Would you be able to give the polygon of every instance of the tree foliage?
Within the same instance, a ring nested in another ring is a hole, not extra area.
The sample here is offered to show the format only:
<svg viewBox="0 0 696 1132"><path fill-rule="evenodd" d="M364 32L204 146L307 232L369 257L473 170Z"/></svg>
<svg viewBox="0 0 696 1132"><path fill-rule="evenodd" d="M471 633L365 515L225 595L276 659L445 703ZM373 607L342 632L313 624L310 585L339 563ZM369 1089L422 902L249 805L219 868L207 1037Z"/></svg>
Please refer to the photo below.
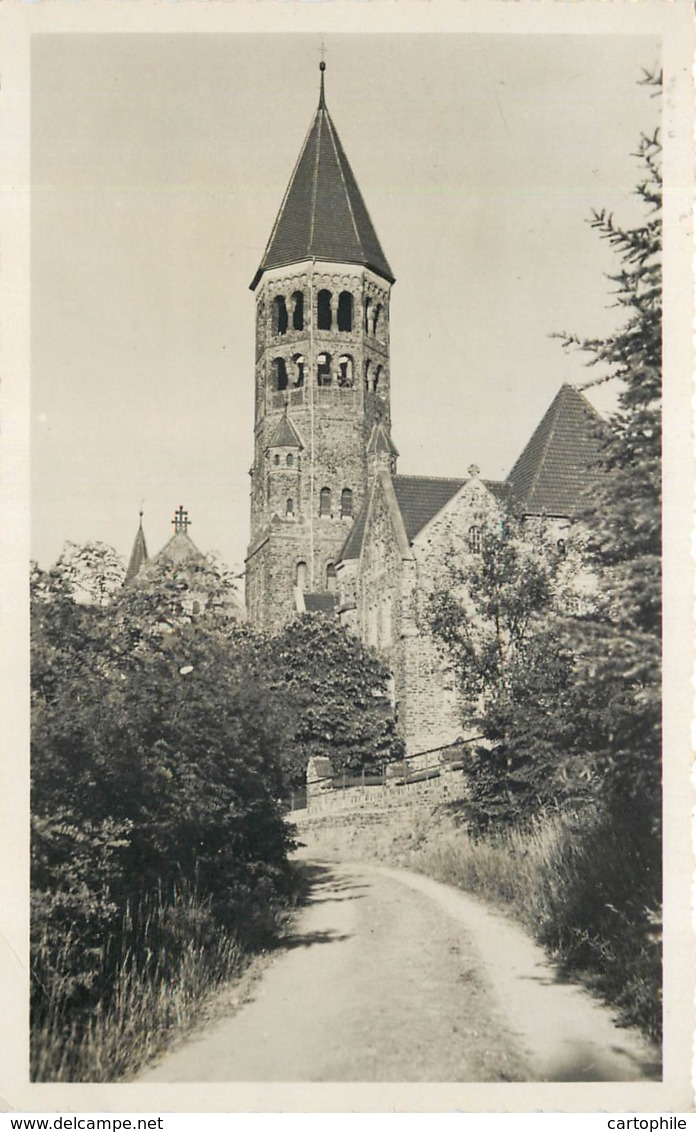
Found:
<svg viewBox="0 0 696 1132"><path fill-rule="evenodd" d="M646 867L655 870L659 845L655 838L660 813L660 532L661 225L660 138L658 132L642 137L637 153L642 173L636 192L643 206L644 219L630 228L603 210L593 213L590 223L617 253L618 269L612 274L616 303L625 317L618 329L604 339L561 334L565 345L590 353L590 364L602 368L600 380L619 380L618 409L609 422L608 436L601 455L601 471L582 518L583 537L575 552L586 574L597 580L597 598L572 616L549 600L556 583L546 564L526 562L509 532L489 534L480 558L461 571L454 590L436 595L434 628L446 647L465 690L484 694L479 722L494 749L479 752L471 779L482 819L522 816L538 805L563 799L569 781L574 789L592 785L618 820L634 824L645 832ZM659 89L660 75L649 75L645 82Z"/></svg>
<svg viewBox="0 0 696 1132"><path fill-rule="evenodd" d="M482 735L486 742L474 749L469 769L470 793L467 809L470 827L483 830L504 824L521 825L532 821L539 812L588 790L587 765L578 765L557 707L572 685L573 659L558 631L558 617L573 588L572 565L559 555L555 541L547 538L538 527L533 535L523 521L509 513L501 523L483 529L480 551L465 562L450 562L447 583L431 595L429 623L457 677L463 700L465 729Z"/></svg>
<svg viewBox="0 0 696 1132"><path fill-rule="evenodd" d="M87 604L107 605L121 589L125 575L125 566L122 559L113 548L99 541L78 544L69 541L65 545L52 573L55 580L60 579L74 600Z"/></svg>
<svg viewBox="0 0 696 1132"><path fill-rule="evenodd" d="M402 746L397 734L392 704L388 694L389 671L380 659L332 617L311 613L296 619L269 644L273 674L273 687L286 718L286 752L284 762L290 785L304 786L308 759L317 756L329 757L336 772L345 771L351 773L375 769L385 760L400 757Z"/></svg>
<svg viewBox="0 0 696 1132"><path fill-rule="evenodd" d="M32 877L35 939L54 939L56 952L35 951L35 1001L40 1003L57 980L75 980L68 1001L78 1006L89 1000L104 972L104 946L120 917L156 888L166 893L187 883L210 902L217 919L248 939L253 936L265 903L289 884L286 855L290 842L278 799L282 789L279 713L260 673L257 639L221 614L222 580L216 580L210 605L194 618L181 609L175 568L166 563L143 584L123 590L109 605L84 605L73 600L71 582L60 569L50 575L33 570L32 633Z"/></svg>
<svg viewBox="0 0 696 1132"><path fill-rule="evenodd" d="M617 331L603 339L564 335L565 343L592 355L588 364L602 366L608 378L619 381L618 408L611 420L610 436L602 455L602 477L584 516L590 535L588 562L599 578L604 600L601 614L586 625L576 625L572 645L578 657L579 675L585 691L578 718L578 727L589 731L618 806L631 807L655 829L659 820L661 763L660 639L661 631L661 277L661 148L659 132L642 136L637 154L643 172L635 193L643 204L644 220L631 227L623 227L603 211L595 214L591 223L616 251L620 268L612 275L617 303L627 317ZM646 84L659 93L661 74L646 75Z"/></svg>

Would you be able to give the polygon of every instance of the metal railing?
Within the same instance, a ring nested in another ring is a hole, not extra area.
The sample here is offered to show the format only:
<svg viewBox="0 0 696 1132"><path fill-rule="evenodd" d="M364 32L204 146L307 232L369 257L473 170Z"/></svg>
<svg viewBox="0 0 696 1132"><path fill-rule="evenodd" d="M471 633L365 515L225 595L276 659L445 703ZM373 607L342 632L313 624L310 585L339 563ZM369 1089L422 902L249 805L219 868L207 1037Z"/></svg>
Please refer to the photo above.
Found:
<svg viewBox="0 0 696 1132"><path fill-rule="evenodd" d="M463 769L467 760L465 747L484 738L481 734L457 741L445 747L434 748L410 754L397 761L383 764L378 774L368 774L364 771L358 776L352 776L343 772L317 777L307 782L309 796L313 793L311 788L326 784L324 790L342 790L387 785L404 785L439 777L443 771L450 772ZM408 764L418 760L425 760L424 764L410 769Z"/></svg>

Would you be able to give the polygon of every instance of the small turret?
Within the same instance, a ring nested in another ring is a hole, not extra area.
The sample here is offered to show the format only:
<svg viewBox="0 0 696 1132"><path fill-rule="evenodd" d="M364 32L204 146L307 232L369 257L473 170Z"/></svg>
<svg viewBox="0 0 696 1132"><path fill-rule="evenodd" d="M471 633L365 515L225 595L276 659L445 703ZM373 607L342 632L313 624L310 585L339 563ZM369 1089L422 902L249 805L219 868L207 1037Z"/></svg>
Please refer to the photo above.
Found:
<svg viewBox="0 0 696 1132"><path fill-rule="evenodd" d="M148 553L143 528L143 511L138 512L140 520L124 581L124 586L129 584L138 574L148 560Z"/></svg>
<svg viewBox="0 0 696 1132"><path fill-rule="evenodd" d="M380 470L388 470L392 475L396 473L396 462L399 454L383 421L378 421L373 427L367 448L368 476L371 480Z"/></svg>

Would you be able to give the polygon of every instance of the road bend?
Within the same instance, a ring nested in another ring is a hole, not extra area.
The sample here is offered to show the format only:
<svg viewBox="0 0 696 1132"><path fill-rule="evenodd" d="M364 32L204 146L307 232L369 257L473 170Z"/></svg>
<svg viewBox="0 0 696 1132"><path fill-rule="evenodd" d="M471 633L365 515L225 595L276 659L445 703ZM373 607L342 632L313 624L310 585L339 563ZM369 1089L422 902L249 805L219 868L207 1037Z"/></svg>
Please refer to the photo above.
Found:
<svg viewBox="0 0 696 1132"><path fill-rule="evenodd" d="M295 927L254 986L250 1000L194 1033L137 1078L142 1082L228 1082L232 1081L365 1082L627 1081L660 1079L657 1053L634 1032L616 1026L609 1011L578 986L562 981L537 945L501 912L455 889L410 872L369 865L307 860L302 865L311 884L311 898L296 918Z"/></svg>

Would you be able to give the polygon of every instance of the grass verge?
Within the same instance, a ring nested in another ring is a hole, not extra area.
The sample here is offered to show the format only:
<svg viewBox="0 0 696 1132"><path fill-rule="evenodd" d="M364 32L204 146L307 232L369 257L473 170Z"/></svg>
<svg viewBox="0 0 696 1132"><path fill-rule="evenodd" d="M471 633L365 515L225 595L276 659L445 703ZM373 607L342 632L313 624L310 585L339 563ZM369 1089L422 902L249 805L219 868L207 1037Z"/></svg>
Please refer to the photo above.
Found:
<svg viewBox="0 0 696 1132"><path fill-rule="evenodd" d="M54 979L40 1011L33 1011L31 1042L31 1079L35 1082L113 1082L130 1078L174 1040L190 1030L203 1016L212 996L226 983L242 975L254 952L216 923L207 904L185 889L165 901L159 893L135 914L126 913L120 934L104 944L105 973L101 993L93 995L88 1006L77 1006L70 1000L68 987ZM264 923L264 940L269 941L285 924L289 910L279 902L269 905ZM55 941L42 937L34 943L34 960L40 965L41 951L55 948Z"/></svg>

